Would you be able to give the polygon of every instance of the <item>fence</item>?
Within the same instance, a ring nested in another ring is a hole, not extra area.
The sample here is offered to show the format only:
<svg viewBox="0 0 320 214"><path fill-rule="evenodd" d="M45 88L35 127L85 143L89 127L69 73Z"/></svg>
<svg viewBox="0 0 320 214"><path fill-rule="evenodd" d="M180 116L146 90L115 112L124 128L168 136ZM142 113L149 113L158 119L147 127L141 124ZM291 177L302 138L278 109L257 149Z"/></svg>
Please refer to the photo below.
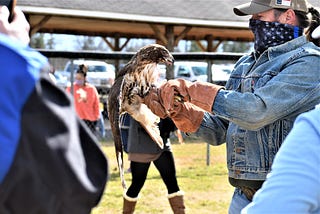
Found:
<svg viewBox="0 0 320 214"><path fill-rule="evenodd" d="M110 52L110 53L95 51L96 52L88 51L60 51L48 50L38 49L41 53L49 58L54 58L56 57L74 59L89 59L112 60L130 60L135 53L129 52L125 53L121 52ZM187 60L204 61L208 62L208 70L207 68L208 80L212 80L212 73L211 68L212 62L217 60L224 61L235 61L239 59L244 53L226 53L204 52L191 52L189 53L172 53L172 54L176 61L181 60Z"/></svg>

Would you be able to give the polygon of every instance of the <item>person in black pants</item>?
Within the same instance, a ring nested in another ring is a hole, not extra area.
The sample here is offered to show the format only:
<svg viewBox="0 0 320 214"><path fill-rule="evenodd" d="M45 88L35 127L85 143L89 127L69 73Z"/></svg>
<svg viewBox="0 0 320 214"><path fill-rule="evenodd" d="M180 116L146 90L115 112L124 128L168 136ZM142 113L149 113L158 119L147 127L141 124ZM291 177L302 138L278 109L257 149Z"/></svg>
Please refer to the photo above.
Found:
<svg viewBox="0 0 320 214"><path fill-rule="evenodd" d="M177 129L171 119L167 118L161 120L159 124L160 134L164 143L164 149L159 148L157 144L153 142L148 134L138 122L131 118L130 123L128 142L128 157L130 161L130 165L132 178L132 182L129 188L124 194L123 213L129 214L134 212L140 190L141 190L146 180L148 172L151 162L153 162L160 174L162 179L167 187L169 203L174 213L185 213L185 209L183 197L184 192L180 190L177 180L174 159L171 149L170 140L169 142L170 133Z"/></svg>

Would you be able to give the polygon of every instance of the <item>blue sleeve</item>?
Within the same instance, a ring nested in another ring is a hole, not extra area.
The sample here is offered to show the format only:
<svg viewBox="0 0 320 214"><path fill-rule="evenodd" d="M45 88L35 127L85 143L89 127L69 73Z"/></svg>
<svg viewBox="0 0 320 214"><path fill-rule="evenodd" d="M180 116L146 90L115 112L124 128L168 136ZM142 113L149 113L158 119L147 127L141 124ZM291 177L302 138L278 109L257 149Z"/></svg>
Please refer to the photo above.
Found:
<svg viewBox="0 0 320 214"><path fill-rule="evenodd" d="M217 116L206 112L202 121L199 128L195 134L196 136L200 137L207 143L211 145L220 145L226 142L226 135L228 126L228 122L218 117Z"/></svg>
<svg viewBox="0 0 320 214"><path fill-rule="evenodd" d="M272 172L268 175L267 179L260 190L255 195L252 203L247 206L241 213L320 213L320 109L317 109L303 114L298 117L292 130L284 142L276 156L272 168Z"/></svg>
<svg viewBox="0 0 320 214"><path fill-rule="evenodd" d="M19 41L11 39L0 33L0 72L1 76L0 81L0 103L1 101L0 116L1 120L0 127L1 132L0 135L0 183L7 173L11 165L19 141L20 133L20 127L21 111L26 101L33 90L36 82L39 77L39 72L44 65L47 64L47 59L43 56L29 47L19 43Z"/></svg>

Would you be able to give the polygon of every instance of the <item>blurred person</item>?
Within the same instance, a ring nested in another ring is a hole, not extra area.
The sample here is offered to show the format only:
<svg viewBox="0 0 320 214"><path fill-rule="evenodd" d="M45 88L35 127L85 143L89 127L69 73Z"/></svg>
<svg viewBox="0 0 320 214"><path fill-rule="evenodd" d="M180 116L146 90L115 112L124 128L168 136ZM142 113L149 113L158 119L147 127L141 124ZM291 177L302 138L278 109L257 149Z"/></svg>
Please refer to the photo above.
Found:
<svg viewBox="0 0 320 214"><path fill-rule="evenodd" d="M268 176L262 187L255 195L252 202L242 210L242 214L249 213L266 213L270 214L275 213L320 213L320 126L320 107L309 112L301 114L297 119L292 129L279 150L274 160L271 172ZM275 200L270 200L272 198Z"/></svg>
<svg viewBox="0 0 320 214"><path fill-rule="evenodd" d="M102 110L100 108L100 116L98 121L97 122L97 126L99 131L99 135L101 139L104 139L106 137L106 133L104 121Z"/></svg>
<svg viewBox="0 0 320 214"><path fill-rule="evenodd" d="M147 178L147 175L152 161L159 172L162 179L167 189L169 203L172 209L175 214L181 214L185 213L184 197L184 192L180 190L177 179L174 158L171 148L170 137L171 132L177 131L177 129L173 122L170 118L165 118L161 119L159 125L160 135L164 144L164 148L162 149L154 142L144 128L127 113L120 115L120 125L121 139L124 151L128 154L128 158L130 162L130 166L127 170L127 172L131 173L132 181L128 189L123 193L123 214L130 214L134 213L136 204L139 198L139 194ZM159 83L167 81L162 78L160 71L158 71L158 81Z"/></svg>
<svg viewBox="0 0 320 214"><path fill-rule="evenodd" d="M87 125L91 129L92 133L96 133L96 129L98 121L100 118L100 112L99 105L100 107L99 95L96 88L92 85L86 81L86 77L88 69L87 65L81 64L78 68L76 72L75 79L73 86L73 94L76 111L78 115ZM68 86L66 90L71 94L71 86Z"/></svg>
<svg viewBox="0 0 320 214"><path fill-rule="evenodd" d="M178 128L175 132L176 135L178 139L178 141L180 144L184 144L184 141L182 133Z"/></svg>
<svg viewBox="0 0 320 214"><path fill-rule="evenodd" d="M273 162L271 172L268 176L262 187L255 195L252 202L242 210L242 214L259 213L320 213L320 162L320 105L318 105L315 110L299 115L294 124L293 128L285 140L278 152ZM312 34L312 39L320 39L320 24ZM278 200L270 200L271 197Z"/></svg>
<svg viewBox="0 0 320 214"><path fill-rule="evenodd" d="M130 214L134 213L135 207L139 197L139 194L146 180L148 172L151 162L153 162L166 186L170 205L175 214L180 214L185 213L184 199L183 198L184 193L180 190L176 176L176 172L173 154L172 155L170 140L169 142L170 133L176 130L176 127L170 118L161 119L159 124L160 134L164 143L164 148L162 149L151 139L149 135L139 123L132 118L130 118L128 141L127 150L130 163L130 167L132 178L131 184L124 194L123 211L124 214Z"/></svg>
<svg viewBox="0 0 320 214"><path fill-rule="evenodd" d="M320 45L320 24L312 33L311 38L315 41L315 45L316 43L319 47ZM318 16L319 18L320 20L320 15Z"/></svg>
<svg viewBox="0 0 320 214"><path fill-rule="evenodd" d="M51 65L50 64L49 76L53 83L56 84L57 84L57 80L54 74L55 74L55 70L53 66Z"/></svg>
<svg viewBox="0 0 320 214"><path fill-rule="evenodd" d="M180 79L170 80L151 92L143 98L145 104L156 114L162 118L170 116L180 131L195 133L211 145L220 145L226 142L227 152L227 162L229 182L235 189L229 208L229 214L240 213L243 208L250 203L256 191L260 189L270 171L273 160L283 141L290 131L297 116L314 108L316 104L320 102L320 77L319 73L320 51L319 44L310 36L319 24L319 12L308 5L305 0L276 1L272 0L252 0L252 1L234 8L234 13L239 16L252 15L248 25L254 34L254 51L250 54L243 56L236 64L225 87L209 83L199 82L191 82Z"/></svg>
<svg viewBox="0 0 320 214"><path fill-rule="evenodd" d="M50 69L47 58L29 47L29 25L21 9L15 8L12 23L8 22L9 12L7 7L0 6L0 56L0 69L2 74L0 95L1 99L0 118L1 116L0 131L0 212L13 214L50 213L68 213L73 214L90 213L92 208L96 206L101 198L107 181L108 171L107 160L97 145L89 130L81 123L74 110L71 99L65 92L53 84L48 75Z"/></svg>

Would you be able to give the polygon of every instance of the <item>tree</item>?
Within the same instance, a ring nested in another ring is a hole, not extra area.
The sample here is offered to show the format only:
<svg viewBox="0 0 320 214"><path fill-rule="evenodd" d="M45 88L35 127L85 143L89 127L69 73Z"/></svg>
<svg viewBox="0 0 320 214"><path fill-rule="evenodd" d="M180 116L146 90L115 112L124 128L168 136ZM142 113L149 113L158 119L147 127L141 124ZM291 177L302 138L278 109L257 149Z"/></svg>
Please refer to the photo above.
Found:
<svg viewBox="0 0 320 214"><path fill-rule="evenodd" d="M80 50L97 50L97 45L96 45L94 37L88 36L79 36L78 38L77 36L77 41L79 49Z"/></svg>
<svg viewBox="0 0 320 214"><path fill-rule="evenodd" d="M222 52L227 52L242 53L249 52L252 47L252 43L244 42L239 42L225 41L227 42L223 42L222 47Z"/></svg>
<svg viewBox="0 0 320 214"><path fill-rule="evenodd" d="M41 49L45 49L46 47L44 40L44 34L42 33L39 33L35 34L35 35L31 37L30 46L33 48Z"/></svg>
<svg viewBox="0 0 320 214"><path fill-rule="evenodd" d="M50 36L46 43L46 48L49 49L55 49L55 44L56 46L54 35L52 34L50 34Z"/></svg>
<svg viewBox="0 0 320 214"><path fill-rule="evenodd" d="M196 41L191 41L191 45L189 50L187 51L192 52L201 52L202 51L200 47L197 45Z"/></svg>

